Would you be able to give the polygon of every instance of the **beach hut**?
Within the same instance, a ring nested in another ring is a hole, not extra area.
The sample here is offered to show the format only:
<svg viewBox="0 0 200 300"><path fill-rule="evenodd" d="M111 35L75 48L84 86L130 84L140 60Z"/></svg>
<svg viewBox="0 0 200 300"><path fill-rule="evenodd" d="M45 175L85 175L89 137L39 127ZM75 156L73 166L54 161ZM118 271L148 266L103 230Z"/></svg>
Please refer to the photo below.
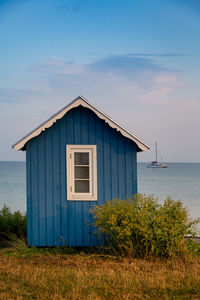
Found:
<svg viewBox="0 0 200 300"><path fill-rule="evenodd" d="M150 147L121 126L83 97L79 96L69 104L13 145L13 149L26 151L26 175L27 197L27 219L28 241L29 245L40 246L94 246L98 244L97 238L93 231L93 227L88 225L92 217L90 211L94 206L102 204L109 200L118 197L122 199L137 193L137 152L146 150Z"/></svg>

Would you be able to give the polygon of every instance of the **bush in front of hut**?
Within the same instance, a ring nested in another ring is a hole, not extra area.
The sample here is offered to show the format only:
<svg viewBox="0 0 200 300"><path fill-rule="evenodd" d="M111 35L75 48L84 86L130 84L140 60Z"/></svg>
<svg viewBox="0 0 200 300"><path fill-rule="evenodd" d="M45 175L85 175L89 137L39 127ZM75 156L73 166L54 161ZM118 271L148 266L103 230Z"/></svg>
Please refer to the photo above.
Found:
<svg viewBox="0 0 200 300"><path fill-rule="evenodd" d="M138 257L156 256L167 257L175 255L182 256L185 254L199 252L199 248L197 244L193 242L193 239L185 239L186 234L193 238L197 234L197 226L200 222L200 220L190 218L187 208L183 207L182 201L175 201L169 197L166 198L163 205L159 204L157 199L153 195L149 196L138 194L130 198L126 198L125 200L115 199L99 206L95 206L91 212L94 220L92 225L96 227L96 232L101 239L102 235L106 239L107 244L112 251L121 255L128 255Z"/></svg>

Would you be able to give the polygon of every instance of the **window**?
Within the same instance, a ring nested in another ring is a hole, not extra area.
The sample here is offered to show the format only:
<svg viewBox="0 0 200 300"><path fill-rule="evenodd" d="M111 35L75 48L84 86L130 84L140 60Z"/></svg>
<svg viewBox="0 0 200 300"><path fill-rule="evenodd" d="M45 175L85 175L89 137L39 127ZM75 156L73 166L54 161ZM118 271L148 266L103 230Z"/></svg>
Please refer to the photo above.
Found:
<svg viewBox="0 0 200 300"><path fill-rule="evenodd" d="M97 201L97 170L96 149L96 145L67 145L66 148L67 158L66 163L67 161L67 200L83 200Z"/></svg>

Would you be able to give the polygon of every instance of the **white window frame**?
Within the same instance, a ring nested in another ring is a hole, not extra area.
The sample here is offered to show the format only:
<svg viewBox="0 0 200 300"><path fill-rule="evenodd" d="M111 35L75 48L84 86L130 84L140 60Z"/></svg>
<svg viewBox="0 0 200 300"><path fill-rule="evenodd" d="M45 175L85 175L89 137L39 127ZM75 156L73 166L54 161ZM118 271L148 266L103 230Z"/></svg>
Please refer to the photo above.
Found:
<svg viewBox="0 0 200 300"><path fill-rule="evenodd" d="M97 201L97 162L96 145L66 145L66 156L67 178L67 200L88 201ZM74 153L76 152L85 152L89 153L89 185L90 183L89 193L75 193L75 189L74 168Z"/></svg>

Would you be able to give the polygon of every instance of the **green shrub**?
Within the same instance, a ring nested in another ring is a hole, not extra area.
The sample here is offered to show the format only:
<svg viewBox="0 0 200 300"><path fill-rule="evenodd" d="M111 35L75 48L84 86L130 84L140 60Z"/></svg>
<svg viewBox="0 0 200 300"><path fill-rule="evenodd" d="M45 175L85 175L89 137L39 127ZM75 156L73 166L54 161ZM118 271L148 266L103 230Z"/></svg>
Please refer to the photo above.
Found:
<svg viewBox="0 0 200 300"><path fill-rule="evenodd" d="M0 243L1 245L5 243L6 241L14 239L13 238L13 236L21 238L26 238L27 230L27 218L25 214L23 214L19 211L12 213L9 207L8 207L4 204L3 208L0 211Z"/></svg>
<svg viewBox="0 0 200 300"><path fill-rule="evenodd" d="M138 194L132 199L128 198L124 200L116 199L107 202L103 205L95 206L92 212L94 223L92 224L96 227L98 235L103 236L113 251L123 254L144 257L148 255L159 256L163 256L180 255L188 251L187 242L184 238L185 235L196 235L196 230L195 226L200 220L191 220L188 213L187 209L183 207L181 201L175 201L168 197L162 206L158 202L153 196L149 196Z"/></svg>

